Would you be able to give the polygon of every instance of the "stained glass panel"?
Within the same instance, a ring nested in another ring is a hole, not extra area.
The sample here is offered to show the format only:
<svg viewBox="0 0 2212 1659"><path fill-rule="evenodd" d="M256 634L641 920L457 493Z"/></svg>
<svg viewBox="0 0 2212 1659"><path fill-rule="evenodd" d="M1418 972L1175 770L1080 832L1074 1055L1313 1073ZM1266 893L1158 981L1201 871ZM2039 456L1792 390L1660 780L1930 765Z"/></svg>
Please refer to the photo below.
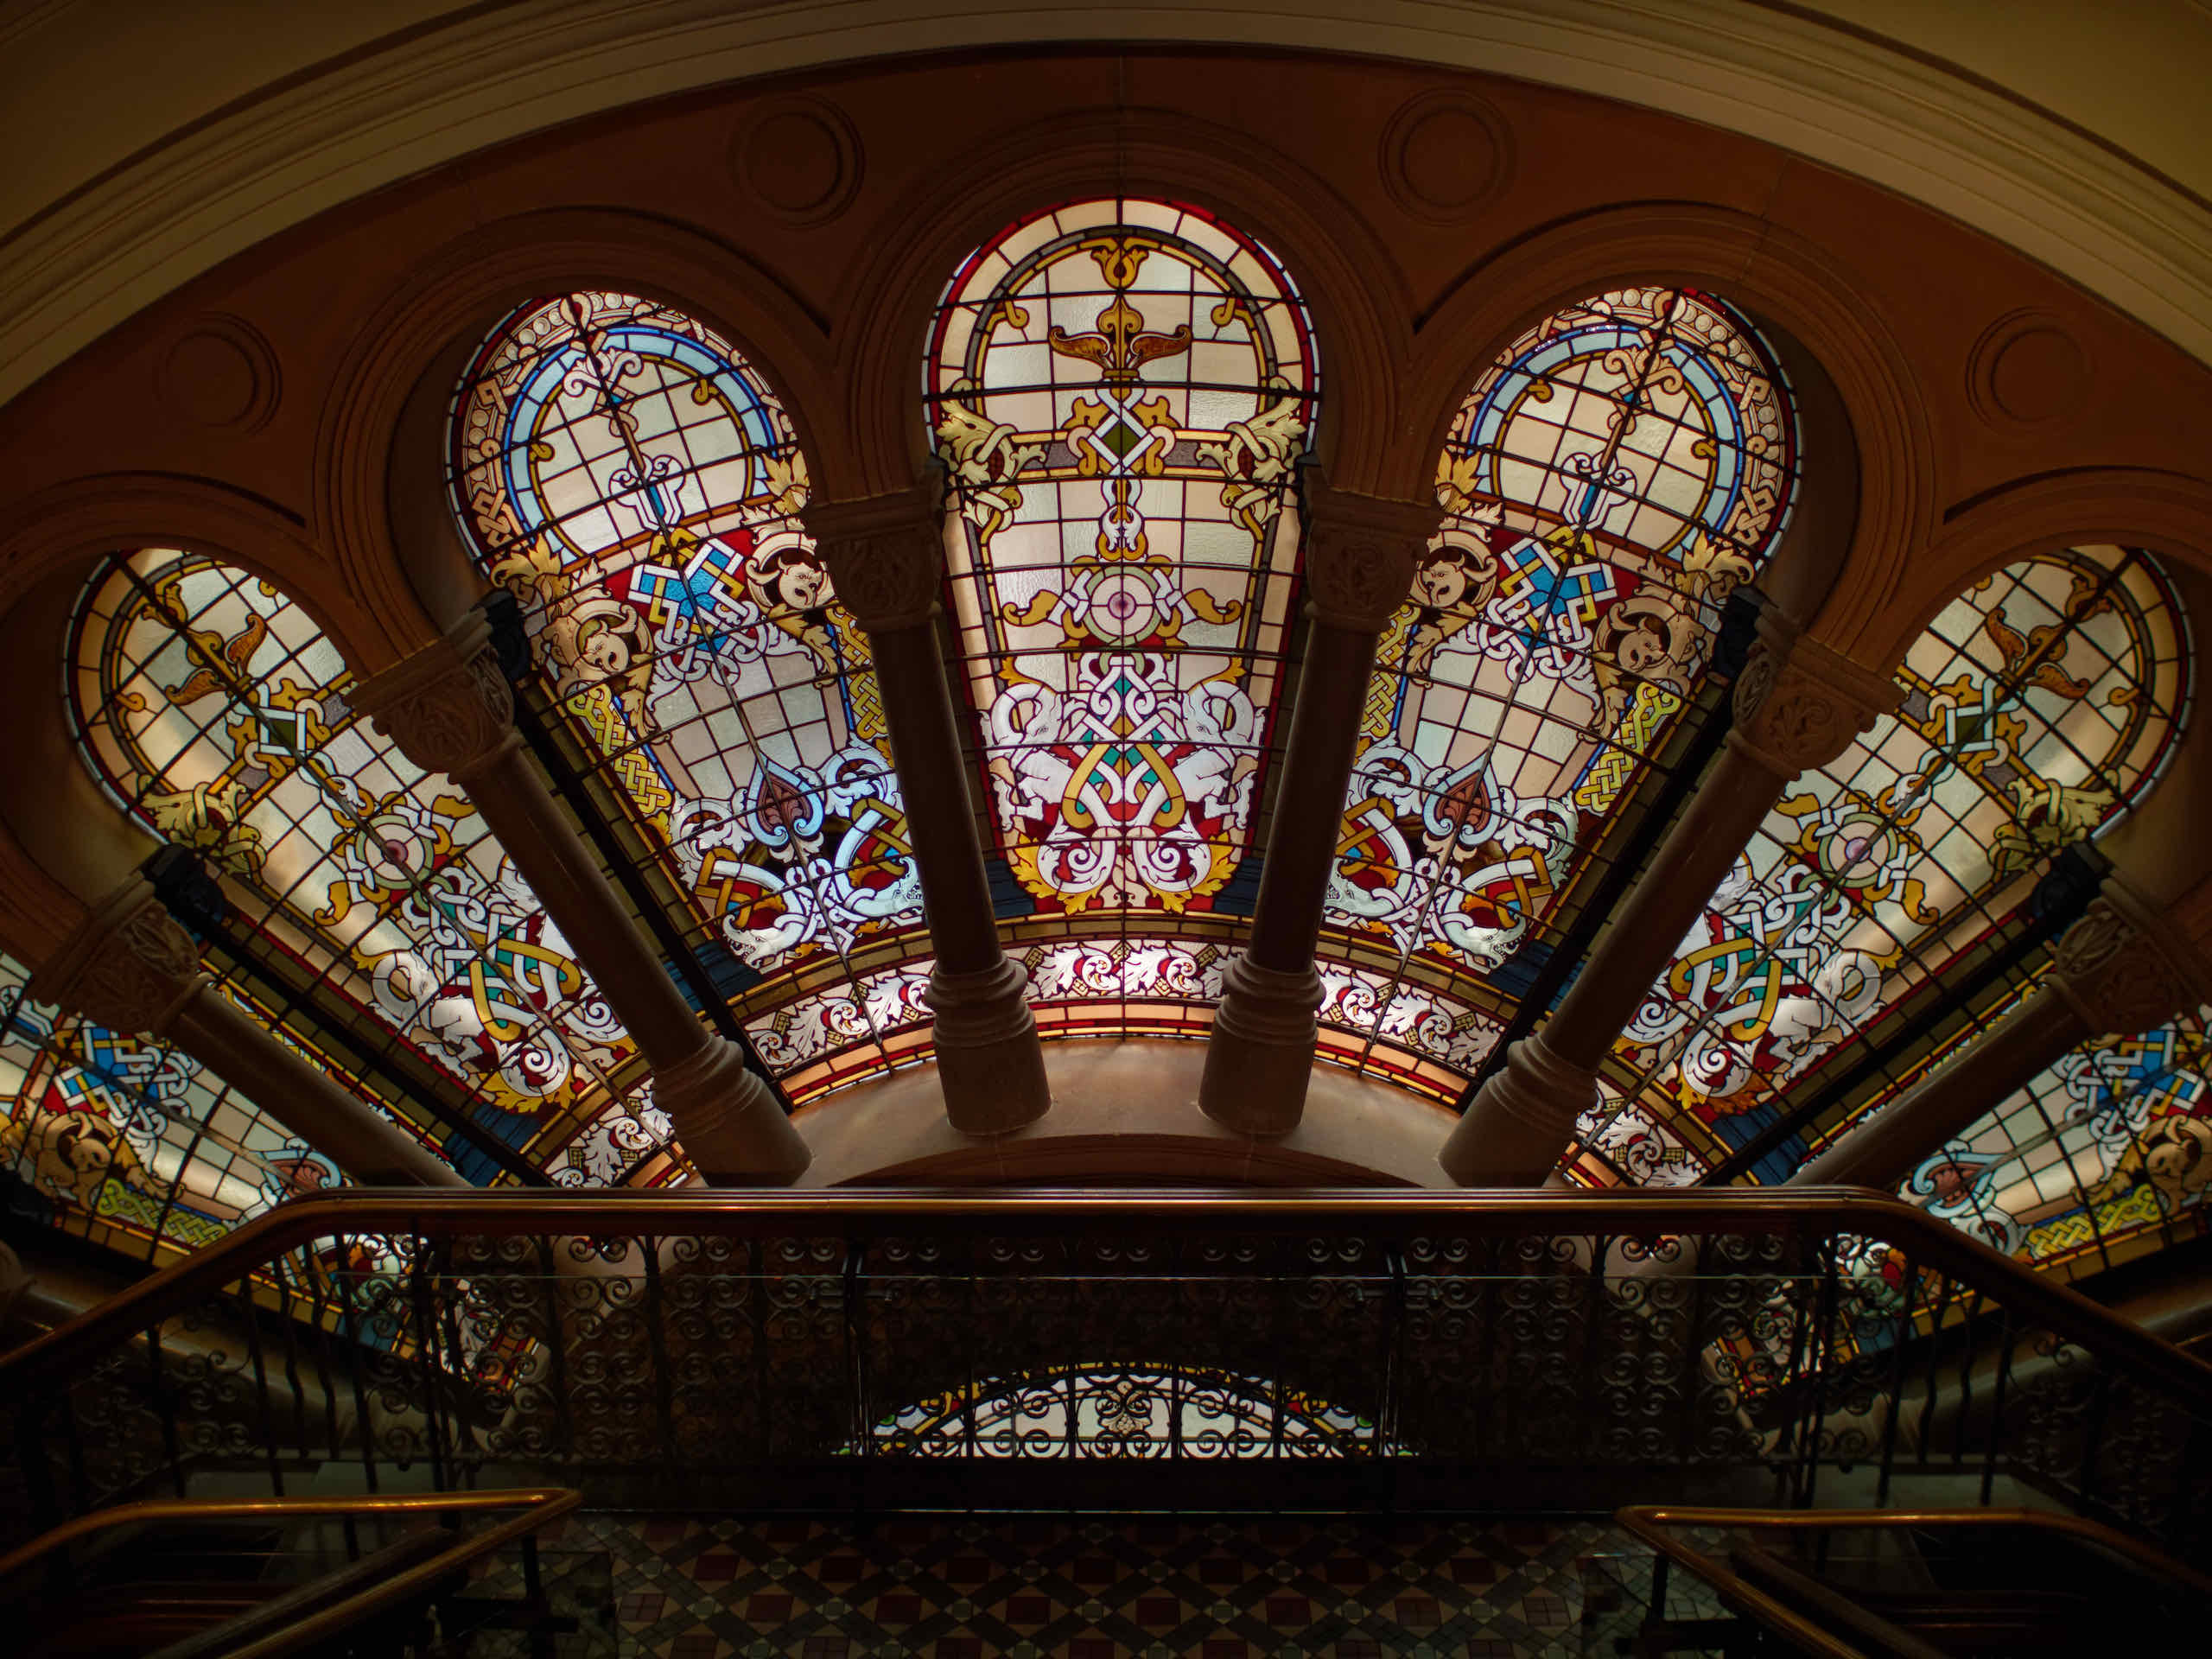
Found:
<svg viewBox="0 0 2212 1659"><path fill-rule="evenodd" d="M1295 467L1306 449L1319 387L1308 320L1288 276L1266 249L1205 213L1162 202L1124 199L1072 204L1014 225L967 261L950 284L931 343L924 386L933 440L950 470L957 519L950 543L951 587L1001 853L1033 914L1208 912L1247 854L1279 680L1298 552Z"/></svg>
<svg viewBox="0 0 2212 1659"><path fill-rule="evenodd" d="M7 1214L86 1237L137 1258L163 1262L206 1244L286 1198L346 1185L347 1179L329 1159L307 1147L182 1052L156 1039L118 1033L37 1001L28 994L28 971L12 958L0 956L0 1169Z"/></svg>
<svg viewBox="0 0 2212 1659"><path fill-rule="evenodd" d="M1438 468L1438 492L1447 517L1419 565L1413 595L1384 630L1370 690L1326 919L1340 949L1469 977L1487 976L1532 944L1660 758L1672 728L1706 678L1726 599L1759 572L1783 529L1796 480L1795 416L1781 372L1751 325L1713 296L1675 289L1612 291L1554 314L1509 347L1456 414Z"/></svg>
<svg viewBox="0 0 2212 1659"><path fill-rule="evenodd" d="M2101 1037L2075 1049L1923 1162L1903 1185L1902 1193L2001 1250L2069 1275L2100 1270L2142 1251L2207 1231L2204 1198L2212 1183L2212 1009L2200 1008L2141 1037Z"/></svg>
<svg viewBox="0 0 2212 1659"><path fill-rule="evenodd" d="M1904 701L1832 766L1800 776L1766 821L1621 1038L1616 1055L1640 1080L1630 1093L1661 1117L1685 1112L1726 1134L1821 1068L1841 1043L1867 1039L1906 996L2011 920L2056 853L2113 823L2153 780L2176 739L2187 697L2187 661L2179 611L2164 577L2146 555L2113 548L2080 548L2024 561L1983 581L1949 606L1911 647L1897 676Z"/></svg>
<svg viewBox="0 0 2212 1659"><path fill-rule="evenodd" d="M220 870L226 895L254 912L261 944L311 976L317 996L334 1000L329 1021L387 1033L503 1140L567 1139L577 1122L622 1096L644 1069L630 1039L468 799L440 776L419 772L353 708L352 674L311 619L270 583L206 558L165 549L114 558L89 586L77 620L71 695L85 753L101 780L156 835L203 855Z"/></svg>
<svg viewBox="0 0 2212 1659"><path fill-rule="evenodd" d="M680 903L691 950L731 969L716 976L730 994L907 929L918 931L919 897L867 640L842 606L795 515L809 495L805 464L783 408L732 346L693 318L632 296L590 290L526 305L501 323L465 377L453 422L455 507L485 574L521 601L538 686L598 784ZM782 983L745 996L749 1009L791 994Z"/></svg>

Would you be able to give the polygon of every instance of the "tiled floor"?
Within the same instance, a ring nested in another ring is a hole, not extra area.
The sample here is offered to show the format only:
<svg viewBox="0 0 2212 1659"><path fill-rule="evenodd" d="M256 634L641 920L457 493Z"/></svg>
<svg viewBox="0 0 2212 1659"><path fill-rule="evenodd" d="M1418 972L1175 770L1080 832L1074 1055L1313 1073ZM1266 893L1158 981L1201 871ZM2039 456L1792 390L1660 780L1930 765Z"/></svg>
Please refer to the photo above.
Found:
<svg viewBox="0 0 2212 1659"><path fill-rule="evenodd" d="M1609 1611L1604 1588L1627 1577L1631 1602L1649 1570L1610 1529L1592 1524L1317 1522L1247 1518L1214 1523L1166 1518L891 1517L868 1528L800 1518L741 1522L583 1514L546 1541L549 1576L565 1557L610 1568L613 1630L591 1630L573 1649L665 1659L1510 1659L1583 1654L1586 1642L1632 1628L1636 1608ZM485 1589L518 1593L517 1568L501 1562ZM1593 1586L1592 1628L1583 1625L1586 1581Z"/></svg>

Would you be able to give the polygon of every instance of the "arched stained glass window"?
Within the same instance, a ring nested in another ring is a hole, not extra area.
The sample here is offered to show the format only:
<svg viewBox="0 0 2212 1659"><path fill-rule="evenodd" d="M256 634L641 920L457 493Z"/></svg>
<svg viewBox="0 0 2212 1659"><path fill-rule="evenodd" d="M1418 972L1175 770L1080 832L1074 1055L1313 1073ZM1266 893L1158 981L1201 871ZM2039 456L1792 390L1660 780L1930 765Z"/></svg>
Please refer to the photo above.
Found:
<svg viewBox="0 0 2212 1659"><path fill-rule="evenodd" d="M565 748L639 852L636 868L667 891L693 953L743 1017L791 998L796 977L817 984L825 963L853 1007L852 954L881 963L926 947L900 798L866 639L841 604L795 515L808 498L807 472L787 416L760 378L728 343L692 318L636 296L591 290L525 305L502 322L467 372L452 427L454 503L485 574L521 602L538 686ZM864 1024L849 1039L869 1046L878 1035Z"/></svg>
<svg viewBox="0 0 2212 1659"><path fill-rule="evenodd" d="M1084 917L1102 933L1116 912L1162 918L1215 912L1248 854L1279 686L1299 550L1295 467L1307 449L1319 389L1310 326L1290 277L1268 251L1224 223L1190 207L1125 198L1066 206L1013 225L969 258L950 281L930 344L924 385L933 441L949 467L960 533L950 537L951 588L1001 855L1027 915Z"/></svg>
<svg viewBox="0 0 2212 1659"><path fill-rule="evenodd" d="M116 1033L29 997L26 969L0 955L0 1180L5 1183L4 1212L83 1236L139 1259L164 1262L197 1249L284 1198L345 1185L345 1174L181 1052L154 1039Z"/></svg>
<svg viewBox="0 0 2212 1659"><path fill-rule="evenodd" d="M1770 351L1745 320L1713 296L1678 289L1613 291L1557 312L1512 344L1484 375L1454 417L1437 471L1446 520L1419 564L1413 594L1381 636L1330 899L1323 950L1378 968L1393 996L1418 994L1419 983L1484 982L1508 963L1550 949L1553 919L1668 752L1668 740L1707 674L1726 599L1760 571L1783 527L1796 481L1796 419L1787 385ZM1468 1007L1449 1048L1427 1055L1463 1076L1494 1046L1499 1024ZM1357 1028L1357 999L1324 1001L1322 1020Z"/></svg>
<svg viewBox="0 0 2212 1659"><path fill-rule="evenodd" d="M1332 1403L1268 1380L1211 1367L1097 1363L1052 1368L1016 1376L989 1378L906 1407L873 1428L869 1450L873 1455L1007 1459L1102 1458L1154 1459L1342 1457L1389 1452L1372 1424Z"/></svg>
<svg viewBox="0 0 2212 1659"><path fill-rule="evenodd" d="M1779 1096L1812 1077L1846 1039L1871 1044L1902 1001L1973 948L2018 926L2022 906L2056 853L2113 823L2153 781L2178 735L2188 695L2188 659L2181 610L2157 564L2142 552L2091 546L2030 558L1980 582L1946 608L1910 648L1896 677L1904 700L1830 766L1801 775L1773 810L1616 1046L1626 1096L1707 1145L1738 1145L1776 1117ZM1889 1096L1885 1090L1859 1103L1860 1113Z"/></svg>
<svg viewBox="0 0 2212 1659"><path fill-rule="evenodd" d="M2101 1037L2075 1049L1923 1162L1904 1185L1901 1192L1998 1249L2070 1277L2101 1270L2145 1251L2207 1231L2206 1196L2212 1181L2212 1011L2202 1007L2141 1037Z"/></svg>
<svg viewBox="0 0 2212 1659"><path fill-rule="evenodd" d="M253 949L272 973L322 1010L324 1032L381 1031L402 1053L395 1076L421 1079L495 1140L549 1154L639 1087L645 1069L633 1045L467 798L439 775L423 773L353 709L352 674L311 619L269 582L201 556L158 548L114 558L92 579L76 616L71 700L87 762L128 810L160 836L212 860L235 907L253 916ZM422 1122L421 1085L393 1103Z"/></svg>

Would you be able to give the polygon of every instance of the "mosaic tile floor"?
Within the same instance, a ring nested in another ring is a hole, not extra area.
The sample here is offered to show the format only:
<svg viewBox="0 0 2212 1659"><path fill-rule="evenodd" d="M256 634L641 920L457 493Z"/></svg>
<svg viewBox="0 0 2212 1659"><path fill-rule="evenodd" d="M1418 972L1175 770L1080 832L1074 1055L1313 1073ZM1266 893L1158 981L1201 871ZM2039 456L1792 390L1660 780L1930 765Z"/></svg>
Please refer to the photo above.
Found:
<svg viewBox="0 0 2212 1659"><path fill-rule="evenodd" d="M888 1517L868 1528L804 1518L741 1522L581 1514L544 1540L548 1586L583 1561L612 1602L561 1645L564 1654L667 1659L1550 1659L1613 1650L1611 1637L1634 1628L1649 1563L1603 1525L1526 1522L1402 1524L1244 1518L1214 1523L1170 1518ZM499 1561L480 1586L492 1594L519 1594L519 1567Z"/></svg>

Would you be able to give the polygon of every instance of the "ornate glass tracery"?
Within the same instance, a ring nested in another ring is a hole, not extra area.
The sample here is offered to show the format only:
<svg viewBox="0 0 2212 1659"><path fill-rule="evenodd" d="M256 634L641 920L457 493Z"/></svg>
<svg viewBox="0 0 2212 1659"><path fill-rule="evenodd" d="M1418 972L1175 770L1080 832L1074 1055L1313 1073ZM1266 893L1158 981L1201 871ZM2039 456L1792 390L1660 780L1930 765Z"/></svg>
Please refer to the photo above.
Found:
<svg viewBox="0 0 2212 1659"><path fill-rule="evenodd" d="M1252 239L1193 208L1126 198L1073 204L1020 221L971 256L950 282L930 344L924 385L932 437L950 473L957 532L948 538L953 595L1001 855L1033 914L1211 912L1249 851L1299 555L1295 467L1306 451L1319 389L1309 322L1289 276Z"/></svg>
<svg viewBox="0 0 2212 1659"><path fill-rule="evenodd" d="M874 1454L931 1457L1163 1459L1179 1458L1331 1457L1381 1453L1372 1425L1332 1404L1260 1378L1203 1367L1090 1363L982 1381L908 1406L874 1427L870 1440Z"/></svg>
<svg viewBox="0 0 2212 1659"><path fill-rule="evenodd" d="M185 1054L156 1039L114 1032L30 997L28 971L12 958L0 955L0 1160L6 1213L85 1236L137 1258L164 1261L200 1247L285 1198L345 1185L347 1179L327 1157L308 1147Z"/></svg>
<svg viewBox="0 0 2212 1659"><path fill-rule="evenodd" d="M737 969L720 978L752 1010L791 995L787 982L743 995L747 987L918 927L920 899L867 639L842 606L795 515L809 495L806 467L785 410L734 348L695 319L632 296L589 290L525 305L500 324L467 373L454 414L452 460L456 509L485 574L522 603L537 683L578 754L680 904L694 950Z"/></svg>
<svg viewBox="0 0 2212 1659"><path fill-rule="evenodd" d="M1615 1058L1636 1081L1624 1091L1659 1117L1685 1116L1733 1142L1773 1115L1777 1096L1816 1072L1841 1043L1875 1032L1908 995L2009 922L2058 851L2113 824L2152 782L2178 734L2189 691L2186 645L2180 608L2157 564L2142 552L2090 546L2027 559L1980 582L1948 607L1912 646L1896 676L1904 700L1831 766L1802 775L1763 825L1620 1039ZM1884 1090L1859 1103L1861 1114L1889 1096Z"/></svg>
<svg viewBox="0 0 2212 1659"><path fill-rule="evenodd" d="M1920 1164L1902 1186L1902 1195L1982 1238L1993 1247L2069 1275L2094 1272L2152 1248L2206 1231L2204 1201L2212 1180L2212 1009L2200 1008L2142 1036L2099 1038L2073 1051Z"/></svg>
<svg viewBox="0 0 2212 1659"><path fill-rule="evenodd" d="M1783 528L1796 480L1796 420L1786 383L1757 332L1722 302L1694 291L1658 289L1612 291L1554 314L1506 349L1456 414L1438 466L1437 491L1447 517L1419 565L1413 594L1381 637L1331 893L1325 948L1392 965L1400 977L1417 961L1436 979L1484 979L1533 943L1655 767L1674 726L1707 676L1726 597L1758 573ZM1472 1066L1490 1047L1469 1024L1453 1065Z"/></svg>
<svg viewBox="0 0 2212 1659"><path fill-rule="evenodd" d="M270 583L202 556L158 548L111 559L89 586L76 618L70 697L87 762L130 811L168 842L196 850L220 870L226 893L254 913L257 947L308 981L337 1020L389 1033L499 1138L552 1151L636 1089L644 1071L631 1040L468 800L442 777L417 770L353 708L352 674L311 619Z"/></svg>

